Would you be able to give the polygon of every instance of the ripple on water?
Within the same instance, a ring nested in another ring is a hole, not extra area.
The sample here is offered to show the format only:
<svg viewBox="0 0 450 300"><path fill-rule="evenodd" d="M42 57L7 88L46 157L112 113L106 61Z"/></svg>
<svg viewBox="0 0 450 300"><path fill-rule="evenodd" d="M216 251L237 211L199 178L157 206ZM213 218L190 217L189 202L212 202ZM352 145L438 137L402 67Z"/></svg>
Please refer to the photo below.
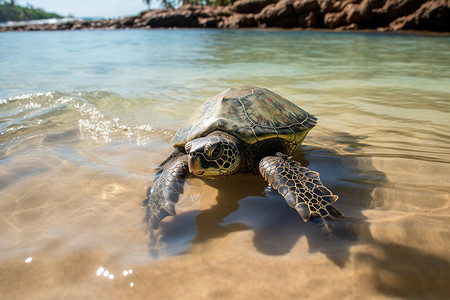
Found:
<svg viewBox="0 0 450 300"><path fill-rule="evenodd" d="M0 45L0 88L3 96L57 89L63 92L34 93L0 100L0 274L5 274L0 291L7 298L115 298L204 298L339 298L443 298L450 294L448 282L450 229L449 164L449 38L356 33L300 32L289 31L138 30L134 31L3 33ZM178 217L165 219L161 226L159 243L151 244L143 221L145 209L141 204L159 163L171 153L170 136L203 101L230 86L243 84L266 87L291 100L319 118L318 123L294 157L308 167L319 172L325 185L340 197L336 205L347 217L338 223L334 235L324 235L313 222L305 223L277 194L265 193L266 184L260 176L240 175L214 181L188 180L183 198L177 207Z"/></svg>

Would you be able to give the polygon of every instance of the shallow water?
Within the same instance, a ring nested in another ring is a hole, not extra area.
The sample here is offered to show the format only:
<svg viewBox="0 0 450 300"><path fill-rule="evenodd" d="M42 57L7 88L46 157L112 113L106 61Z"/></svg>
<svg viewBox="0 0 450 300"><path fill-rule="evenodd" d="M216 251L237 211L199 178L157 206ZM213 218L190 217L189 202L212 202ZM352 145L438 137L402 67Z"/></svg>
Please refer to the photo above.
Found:
<svg viewBox="0 0 450 300"><path fill-rule="evenodd" d="M450 38L444 37L358 33L296 32L248 30L231 31L201 30L127 31L0 33L0 244L0 295L6 299L114 298L137 297L168 299L188 298L207 299L300 298L443 298L450 294L450 201L449 197L450 151ZM188 180L186 192L177 208L178 217L163 221L156 243L151 241L143 220L145 209L141 204L158 164L171 153L170 139L178 127L205 100L233 84L263 86L289 99L317 117L319 121L294 158L320 173L323 183L340 197L336 205L345 215L332 235L327 235L313 223L306 223L276 195L269 191L261 176L239 175L216 181Z"/></svg>

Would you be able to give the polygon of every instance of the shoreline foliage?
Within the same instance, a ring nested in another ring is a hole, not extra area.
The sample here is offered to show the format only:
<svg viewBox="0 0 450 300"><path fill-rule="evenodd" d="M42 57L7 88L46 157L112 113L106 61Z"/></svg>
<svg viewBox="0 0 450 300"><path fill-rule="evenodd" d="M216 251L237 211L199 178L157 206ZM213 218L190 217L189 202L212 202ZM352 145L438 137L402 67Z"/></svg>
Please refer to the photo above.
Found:
<svg viewBox="0 0 450 300"><path fill-rule="evenodd" d="M23 7L15 4L15 0L8 1L4 0L0 0L0 22L15 21L24 21L42 19L57 18L61 18L63 17L55 13L50 13L46 12L42 9L38 8L34 8L31 4L26 7Z"/></svg>

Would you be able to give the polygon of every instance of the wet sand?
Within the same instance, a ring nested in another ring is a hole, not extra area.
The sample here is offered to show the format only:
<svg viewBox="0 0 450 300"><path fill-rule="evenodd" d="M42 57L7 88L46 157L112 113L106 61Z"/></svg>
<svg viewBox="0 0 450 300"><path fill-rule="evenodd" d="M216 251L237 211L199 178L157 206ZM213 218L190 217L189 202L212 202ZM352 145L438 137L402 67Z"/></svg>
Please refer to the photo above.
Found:
<svg viewBox="0 0 450 300"><path fill-rule="evenodd" d="M169 299L325 299L443 299L450 295L450 151L448 38L436 37L295 32L173 30L169 31L145 31L8 33L3 36L8 46L1 45L0 80L0 299L115 299L132 298ZM337 223L335 233L328 235L312 222L305 223L279 196L267 190L262 176L240 175L212 182L189 177L185 194L177 207L177 217L165 219L155 239L151 240L144 221L145 209L141 204L159 163L171 153L170 139L181 124L203 101L227 87L243 83L266 87L289 99L317 117L319 121L293 158L321 174L322 183L340 197L335 206L347 217ZM253 42L251 48L240 48L249 41ZM56 86L62 91L49 93Z"/></svg>
<svg viewBox="0 0 450 300"><path fill-rule="evenodd" d="M143 221L144 209L140 204L151 175L143 160L154 166L171 151L166 136L156 135L150 145L141 147L123 142L81 150L69 161L58 156L70 149L57 149L43 152L38 145L24 157L3 168L2 177L14 181L2 192L2 248L9 251L1 260L2 295L7 299L112 298L144 297L166 299L190 298L209 299L213 298L252 299L262 298L293 299L304 297L318 299L327 297L352 299L361 298L442 298L449 293L448 277L450 266L448 259L449 207L448 193L445 189L448 165L425 162L410 166L434 177L423 183L423 177L409 176L408 159L391 161L340 157L332 150L308 146L295 157L321 173L324 182L342 198L336 205L346 213L346 219L338 223L336 231L330 236L312 223L303 223L295 212L289 208L278 195L264 193L265 183L260 177L249 175L239 175L217 181L188 180L188 190L177 209L178 217L165 219L161 227L157 244L151 244ZM393 190L393 185L406 183L414 188L404 191ZM114 275L113 279L97 273L100 266ZM430 193L421 186L432 183L440 187ZM358 171L354 178L342 181L342 177ZM46 153L40 163L36 164L37 156ZM124 277L123 271L130 269L132 273ZM94 169L85 161L97 163ZM157 144L162 150L150 151ZM30 263L24 261L32 256Z"/></svg>

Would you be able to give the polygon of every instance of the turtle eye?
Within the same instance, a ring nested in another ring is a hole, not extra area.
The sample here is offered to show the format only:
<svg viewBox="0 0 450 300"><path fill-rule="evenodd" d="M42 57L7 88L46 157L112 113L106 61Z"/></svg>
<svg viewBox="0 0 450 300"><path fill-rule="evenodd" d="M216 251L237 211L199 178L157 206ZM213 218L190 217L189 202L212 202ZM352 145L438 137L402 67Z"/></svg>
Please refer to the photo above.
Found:
<svg viewBox="0 0 450 300"><path fill-rule="evenodd" d="M222 153L222 147L219 146L221 145L215 144L210 144L212 145L208 145L205 150L206 150L205 152L208 157L212 159L217 159Z"/></svg>

